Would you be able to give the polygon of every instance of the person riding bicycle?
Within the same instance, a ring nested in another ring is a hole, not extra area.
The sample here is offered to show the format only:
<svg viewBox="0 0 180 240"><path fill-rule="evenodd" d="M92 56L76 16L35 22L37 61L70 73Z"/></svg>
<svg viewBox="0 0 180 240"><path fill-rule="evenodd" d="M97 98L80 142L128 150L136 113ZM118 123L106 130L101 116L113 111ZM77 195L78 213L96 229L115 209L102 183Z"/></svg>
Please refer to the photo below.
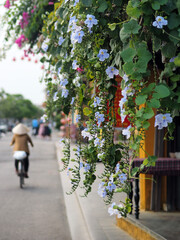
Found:
<svg viewBox="0 0 180 240"><path fill-rule="evenodd" d="M24 160L25 177L28 178L29 159L28 157L30 152L29 151L28 143L30 143L32 147L34 146L32 141L28 134L29 130L24 124L20 123L19 124L15 126L12 130L13 134L14 134L10 145L11 147L14 143L14 146L13 151L25 151L27 156L26 157ZM15 159L15 170L17 175L19 175L18 168L18 161L19 160Z"/></svg>

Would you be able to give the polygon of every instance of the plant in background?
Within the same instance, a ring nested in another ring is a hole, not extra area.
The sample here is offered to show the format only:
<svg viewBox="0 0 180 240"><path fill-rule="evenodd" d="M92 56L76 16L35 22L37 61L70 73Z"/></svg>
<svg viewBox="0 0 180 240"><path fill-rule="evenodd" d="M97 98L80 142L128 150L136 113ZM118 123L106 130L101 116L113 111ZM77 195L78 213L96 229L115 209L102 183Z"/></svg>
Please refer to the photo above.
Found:
<svg viewBox="0 0 180 240"><path fill-rule="evenodd" d="M91 191L91 187L96 178L96 165L98 160L103 162L104 170L100 177L101 181L98 191L99 195L108 203L112 201L114 193L122 192L129 193L131 180L145 167L154 166L156 157L149 155L140 168L131 168L132 161L139 153L139 148L143 149L142 141L146 136L146 131L150 126L149 120L155 116L155 125L160 129L166 127L171 136L173 129L173 117L179 114L180 104L180 88L179 84L180 76L180 8L178 0L168 1L170 0L150 1L130 0L122 1L114 0L110 1L106 0L81 0L77 1L62 0L54 2L40 1L36 4L31 1L21 1L13 6L6 1L5 5L9 9L4 17L8 20L8 32L15 31L15 35L24 34L24 40L17 40L21 48L25 43L31 48L38 42L39 53L43 51L44 55L41 60L47 66L44 80L50 93L47 102L47 114L51 113L52 107L69 115L76 110L78 114L77 118L79 133L78 143L75 152L75 159L70 159L70 143L66 144L65 156L63 160L65 168L72 161L75 167L68 170L72 175L72 192L78 187L83 173L83 186L85 190L85 196ZM119 102L119 114L123 122L127 117L130 123L121 133L127 139L114 144L114 131L116 124L115 111L115 96L117 88L116 78L119 74L122 78L121 82L122 96ZM110 215L126 216L130 209L130 203L128 199L120 205L113 203L109 209ZM88 139L88 144L81 144L82 137ZM12 35L8 34L6 38L10 39ZM85 130L81 127L86 124ZM54 74L57 79L52 79Z"/></svg>

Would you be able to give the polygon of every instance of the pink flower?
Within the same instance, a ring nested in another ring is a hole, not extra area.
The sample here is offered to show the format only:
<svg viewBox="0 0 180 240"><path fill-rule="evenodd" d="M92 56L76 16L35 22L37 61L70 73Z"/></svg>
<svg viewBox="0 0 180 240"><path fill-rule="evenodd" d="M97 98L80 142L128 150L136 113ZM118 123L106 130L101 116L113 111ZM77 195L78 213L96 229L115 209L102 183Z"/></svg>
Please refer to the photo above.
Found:
<svg viewBox="0 0 180 240"><path fill-rule="evenodd" d="M10 1L8 0L6 0L6 2L4 6L5 7L9 9L11 5L10 6Z"/></svg>
<svg viewBox="0 0 180 240"><path fill-rule="evenodd" d="M77 68L76 70L81 73L82 72L84 71L83 68Z"/></svg>
<svg viewBox="0 0 180 240"><path fill-rule="evenodd" d="M25 50L24 51L24 56L27 57L28 57L28 56L27 52L29 51Z"/></svg>
<svg viewBox="0 0 180 240"><path fill-rule="evenodd" d="M53 2L49 2L48 5L53 5L55 3Z"/></svg>
<svg viewBox="0 0 180 240"><path fill-rule="evenodd" d="M24 28L25 27L28 25L29 21L28 21L30 17L28 13L27 12L23 12L23 15L21 20L20 20L19 24L23 30Z"/></svg>
<svg viewBox="0 0 180 240"><path fill-rule="evenodd" d="M23 33L19 38L15 40L15 43L21 48L22 47L22 43L23 43L28 40Z"/></svg>

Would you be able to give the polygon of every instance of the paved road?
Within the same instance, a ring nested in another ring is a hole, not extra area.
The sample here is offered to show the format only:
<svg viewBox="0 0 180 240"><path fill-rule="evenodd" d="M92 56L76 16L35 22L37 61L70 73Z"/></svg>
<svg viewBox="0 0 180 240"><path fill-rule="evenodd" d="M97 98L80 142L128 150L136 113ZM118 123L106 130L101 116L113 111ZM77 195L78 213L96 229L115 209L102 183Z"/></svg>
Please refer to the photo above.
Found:
<svg viewBox="0 0 180 240"><path fill-rule="evenodd" d="M11 149L9 145L12 135L10 134L0 139L0 240L71 240L71 238L65 209L64 198L59 177L54 145L52 141L42 140L33 138L33 140L35 147L31 149L29 179L26 180L26 184L23 190L19 188L19 178L15 175Z"/></svg>

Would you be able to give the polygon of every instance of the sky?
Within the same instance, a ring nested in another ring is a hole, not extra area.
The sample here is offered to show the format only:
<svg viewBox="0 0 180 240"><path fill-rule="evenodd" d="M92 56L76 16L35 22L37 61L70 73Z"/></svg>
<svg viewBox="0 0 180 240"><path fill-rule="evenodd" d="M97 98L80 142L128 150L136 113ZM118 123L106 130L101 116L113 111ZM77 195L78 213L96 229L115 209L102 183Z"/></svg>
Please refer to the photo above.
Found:
<svg viewBox="0 0 180 240"><path fill-rule="evenodd" d="M21 61L21 58L24 54L24 50L20 49L14 45L11 49L7 51L6 58L0 61L0 90L3 89L8 93L13 94L21 94L27 99L31 100L34 104L41 105L45 100L45 84L39 82L43 74L43 70L41 69L42 63L39 62L40 57L30 55L31 61L28 61L28 57ZM0 49L3 45L3 37L4 33L0 25ZM1 17L4 11L4 7L0 6L0 15ZM14 56L16 59L16 61L13 61ZM38 60L38 63L35 63L35 60Z"/></svg>

